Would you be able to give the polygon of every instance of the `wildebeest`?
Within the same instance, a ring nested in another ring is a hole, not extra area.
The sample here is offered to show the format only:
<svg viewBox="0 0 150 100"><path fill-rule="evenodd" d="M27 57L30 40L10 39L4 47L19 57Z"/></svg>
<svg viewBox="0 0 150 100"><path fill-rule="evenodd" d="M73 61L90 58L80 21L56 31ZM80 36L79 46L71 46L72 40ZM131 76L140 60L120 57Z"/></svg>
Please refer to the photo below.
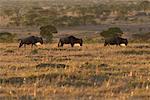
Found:
<svg viewBox="0 0 150 100"><path fill-rule="evenodd" d="M104 47L105 46L110 45L120 45L121 47L121 44L125 44L127 47L128 41L129 40L119 37L112 37L114 38L109 38L105 39Z"/></svg>
<svg viewBox="0 0 150 100"><path fill-rule="evenodd" d="M83 43L83 40L79 38L77 38L71 35L71 36L66 37L62 38L59 39L58 47L63 46L65 44L71 44L71 48L72 46L73 48L74 44L80 44L81 47Z"/></svg>
<svg viewBox="0 0 150 100"><path fill-rule="evenodd" d="M27 37L23 39L18 39L20 40L19 49L23 44L25 48L26 45L30 45L31 43L31 46L35 45L36 47L36 43L40 43L43 44L43 40L42 37L32 36L28 36L30 37Z"/></svg>

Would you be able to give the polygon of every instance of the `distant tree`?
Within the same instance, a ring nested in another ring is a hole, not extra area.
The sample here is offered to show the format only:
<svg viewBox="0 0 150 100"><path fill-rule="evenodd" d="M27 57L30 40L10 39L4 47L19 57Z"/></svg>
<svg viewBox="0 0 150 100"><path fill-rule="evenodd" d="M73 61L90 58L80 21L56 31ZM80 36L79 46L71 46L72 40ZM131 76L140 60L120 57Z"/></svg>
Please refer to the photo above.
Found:
<svg viewBox="0 0 150 100"><path fill-rule="evenodd" d="M18 26L20 26L22 22L23 16L25 12L24 11L24 6L20 4L18 5L9 5L11 6L7 5L3 5L1 6L1 10L2 16L10 18L11 25L12 24Z"/></svg>
<svg viewBox="0 0 150 100"><path fill-rule="evenodd" d="M142 1L139 5L139 8L142 10L146 11L146 10L150 9L150 1L144 0L146 1Z"/></svg>
<svg viewBox="0 0 150 100"><path fill-rule="evenodd" d="M120 36L124 33L123 32L120 28L116 27L112 27L107 30L102 31L102 32L99 34L105 38L110 37Z"/></svg>
<svg viewBox="0 0 150 100"><path fill-rule="evenodd" d="M46 15L50 17L48 17L49 19L49 24L53 24L53 25L57 26L60 25L58 24L62 22L59 21L59 18L64 14L60 14L63 12L58 10L60 9L58 5L56 7L52 7L52 8L48 10L48 15Z"/></svg>
<svg viewBox="0 0 150 100"><path fill-rule="evenodd" d="M98 18L103 15L105 16L106 14L106 16L110 14L110 10L108 5L104 4L98 4L94 6L93 9L95 11L93 11L96 17Z"/></svg>
<svg viewBox="0 0 150 100"><path fill-rule="evenodd" d="M12 9L5 8L1 8L1 14L4 16L8 16L9 17L13 15L13 13Z"/></svg>
<svg viewBox="0 0 150 100"><path fill-rule="evenodd" d="M25 19L24 24L27 25L32 26L36 25L35 19L39 17L37 16L41 16L40 15L36 10L30 9L25 15Z"/></svg>
<svg viewBox="0 0 150 100"><path fill-rule="evenodd" d="M40 7L36 8L38 7L35 7L31 9L26 13L25 18L26 18L25 25L29 25L34 26L32 25L39 26L43 26L48 24L52 24L56 26L57 25L61 22L57 20L59 19L59 14L58 10L57 12L55 8L49 9L44 9Z"/></svg>
<svg viewBox="0 0 150 100"><path fill-rule="evenodd" d="M49 18L46 16L40 16L42 17L38 17L34 19L34 22L36 26L38 26L50 24Z"/></svg>
<svg viewBox="0 0 150 100"><path fill-rule="evenodd" d="M0 42L14 42L15 35L12 34L8 32L1 32L0 35Z"/></svg>
<svg viewBox="0 0 150 100"><path fill-rule="evenodd" d="M52 42L53 34L53 33L57 33L57 31L56 27L55 27L51 25L48 25L40 27L40 34L46 41L48 43Z"/></svg>
<svg viewBox="0 0 150 100"><path fill-rule="evenodd" d="M79 5L75 8L74 9L72 12L75 13L76 13L76 14L79 19L79 23L82 25L86 25L87 24L95 18L93 18L94 16L93 17L92 12L91 7L83 6Z"/></svg>

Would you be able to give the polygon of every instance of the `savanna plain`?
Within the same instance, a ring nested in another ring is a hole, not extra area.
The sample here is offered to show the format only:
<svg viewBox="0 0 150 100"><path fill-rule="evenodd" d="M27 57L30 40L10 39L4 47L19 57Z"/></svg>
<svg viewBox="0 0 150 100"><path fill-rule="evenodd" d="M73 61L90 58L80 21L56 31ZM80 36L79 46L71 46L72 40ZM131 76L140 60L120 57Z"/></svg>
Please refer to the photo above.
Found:
<svg viewBox="0 0 150 100"><path fill-rule="evenodd" d="M150 100L150 0L0 0L0 100ZM36 36L40 36L40 26L51 25L57 28L58 33L51 34L52 43L45 43L40 46L35 46L31 48L31 45L25 47L18 48L19 44L19 39L32 35ZM122 37L128 39L129 42L127 46L122 47L113 45L104 47L104 38L101 33L107 32L106 30L112 27L116 29L116 26L123 31ZM69 36L70 35L83 39L83 46L81 47L76 45L72 48L69 44L62 47L58 47L58 38Z"/></svg>
<svg viewBox="0 0 150 100"><path fill-rule="evenodd" d="M72 49L70 45L64 45L66 46L57 48L57 43L47 44L42 45L44 46L30 48L32 47L28 46L25 48L18 48L18 43L1 43L0 48L0 99L25 99L30 100L35 99L39 100L44 99L51 100L49 99L62 100L68 100L66 99L75 100L81 99L84 100L107 99L111 100L115 99L122 100L131 99L135 100L140 99L148 100L150 97L150 46L148 43L130 43L127 47L113 46L104 47L103 43L85 44L81 47L76 46Z"/></svg>

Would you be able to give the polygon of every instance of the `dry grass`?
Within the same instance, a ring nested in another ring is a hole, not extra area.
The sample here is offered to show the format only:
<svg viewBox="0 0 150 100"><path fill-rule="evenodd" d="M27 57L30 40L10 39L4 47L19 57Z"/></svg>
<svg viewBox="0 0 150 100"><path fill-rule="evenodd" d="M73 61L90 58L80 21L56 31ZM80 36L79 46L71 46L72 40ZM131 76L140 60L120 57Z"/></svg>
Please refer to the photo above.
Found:
<svg viewBox="0 0 150 100"><path fill-rule="evenodd" d="M58 48L56 43L50 45L48 44L38 48L24 48L18 49L18 44L9 44L0 44L0 99L38 99L36 100L46 99L51 100L49 99L63 100L61 99L76 100L81 99L85 100L106 99L110 100L115 99L121 100L126 99L139 99L137 98L148 100L150 97L150 46L149 44L131 44L127 47L118 47L114 46L108 47L103 47L103 44L86 44L82 47L77 47L71 48L70 46L66 46L62 48ZM38 64L47 64L40 68ZM62 67L58 64L63 64L68 67ZM56 66L59 65L60 67Z"/></svg>

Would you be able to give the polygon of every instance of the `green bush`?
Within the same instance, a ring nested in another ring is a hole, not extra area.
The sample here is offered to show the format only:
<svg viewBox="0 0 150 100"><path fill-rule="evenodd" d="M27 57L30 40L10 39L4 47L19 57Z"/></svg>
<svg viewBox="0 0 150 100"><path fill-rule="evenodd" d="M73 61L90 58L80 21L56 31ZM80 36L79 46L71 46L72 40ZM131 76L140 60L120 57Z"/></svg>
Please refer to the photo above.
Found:
<svg viewBox="0 0 150 100"><path fill-rule="evenodd" d="M123 32L120 28L116 27L112 27L107 30L102 31L102 32L99 34L105 38L110 37L120 36L124 33Z"/></svg>
<svg viewBox="0 0 150 100"><path fill-rule="evenodd" d="M57 33L57 29L53 26L49 25L44 26L40 27L40 34L46 41L46 43L48 43L52 42L53 34L53 33Z"/></svg>
<svg viewBox="0 0 150 100"><path fill-rule="evenodd" d="M53 33L57 33L57 31L56 27L55 27L51 25L47 25L45 26L41 26L40 29L41 31Z"/></svg>
<svg viewBox="0 0 150 100"><path fill-rule="evenodd" d="M10 42L14 42L15 35L12 34L8 32L1 32L0 35L0 41L1 43Z"/></svg>
<svg viewBox="0 0 150 100"><path fill-rule="evenodd" d="M38 51L39 50L35 49L31 51L31 54L35 55L33 54L38 54Z"/></svg>

